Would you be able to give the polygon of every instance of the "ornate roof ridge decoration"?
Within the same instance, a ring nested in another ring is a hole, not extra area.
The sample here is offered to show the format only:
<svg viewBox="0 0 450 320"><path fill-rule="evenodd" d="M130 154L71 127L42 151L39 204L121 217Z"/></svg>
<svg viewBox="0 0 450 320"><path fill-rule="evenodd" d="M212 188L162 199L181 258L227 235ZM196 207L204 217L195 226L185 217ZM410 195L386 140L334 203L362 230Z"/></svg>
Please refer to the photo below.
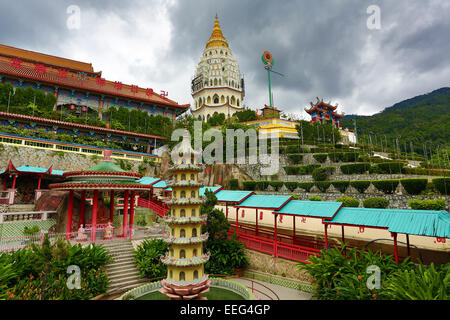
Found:
<svg viewBox="0 0 450 320"><path fill-rule="evenodd" d="M120 134L125 134L129 136L134 136L144 138L150 138L154 139L154 138L162 140L166 140L166 138L164 137L153 135L138 133L106 128L102 127L98 127L89 125L73 123L57 120L43 118L32 116L11 113L5 112L0 111L0 117L4 117L10 119L10 118L30 121L34 121L53 125L60 126L65 126L85 129L88 130L95 130L101 132L105 132L115 134L113 133Z"/></svg>
<svg viewBox="0 0 450 320"><path fill-rule="evenodd" d="M196 187L200 187L204 185L204 182L202 181L190 180L182 180L176 181L176 180L174 181L170 181L166 182L167 186L170 187L187 187L191 186Z"/></svg>
<svg viewBox="0 0 450 320"><path fill-rule="evenodd" d="M175 217L166 215L165 217L164 215L163 221L169 224L177 224L204 223L207 221L207 216L189 217Z"/></svg>
<svg viewBox="0 0 450 320"><path fill-rule="evenodd" d="M169 205L192 205L203 204L206 200L206 198L204 197L200 197L198 198L172 198L168 200L166 200L166 203Z"/></svg>
<svg viewBox="0 0 450 320"><path fill-rule="evenodd" d="M70 189L77 190L90 189L88 190L103 189L107 190L110 189L133 189L137 190L148 189L150 188L148 186L136 183L79 183L66 182L64 183L60 183L50 184L49 187L51 189L65 190Z"/></svg>
<svg viewBox="0 0 450 320"><path fill-rule="evenodd" d="M75 177L80 176L84 177L93 176L99 177L97 176L117 176L134 177L138 178L137 180L143 177L142 175L138 173L128 172L106 171L89 171L85 170L87 171L76 171L66 172L62 175L65 177Z"/></svg>
<svg viewBox="0 0 450 320"><path fill-rule="evenodd" d="M202 171L203 169L203 168L201 164L178 164L176 165L168 165L168 168L167 166L168 171L192 170L195 171Z"/></svg>

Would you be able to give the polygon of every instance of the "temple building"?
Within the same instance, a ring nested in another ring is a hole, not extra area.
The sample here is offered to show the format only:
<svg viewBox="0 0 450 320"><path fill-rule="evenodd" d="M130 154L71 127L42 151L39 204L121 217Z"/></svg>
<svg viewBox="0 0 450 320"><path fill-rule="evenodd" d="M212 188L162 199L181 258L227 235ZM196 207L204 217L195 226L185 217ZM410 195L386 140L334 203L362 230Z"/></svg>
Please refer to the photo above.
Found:
<svg viewBox="0 0 450 320"><path fill-rule="evenodd" d="M310 123L318 122L323 123L329 121L333 124L338 128L340 128L340 121L344 116L343 114L339 114L336 112L337 106L333 106L329 103L326 103L318 98L316 103L310 102L311 108L305 110L311 117Z"/></svg>
<svg viewBox="0 0 450 320"><path fill-rule="evenodd" d="M110 81L102 78L102 71L94 71L92 64L8 46L0 44L0 79L2 83L10 83L16 88L18 87L40 89L46 93L55 95L57 99L54 110L63 110L79 116L88 113L107 114L108 108L112 106L143 110L153 115L161 115L172 119L188 110L189 104L181 105L167 97L167 92L163 91L159 95L150 88L143 88L134 84L128 85L118 81Z"/></svg>
<svg viewBox="0 0 450 320"><path fill-rule="evenodd" d="M212 33L208 41L198 64L196 73L192 81L192 96L194 100L191 111L194 117L207 121L212 116L216 113L221 114L225 114L226 118L231 117L235 112L243 110L243 101L245 94L243 77L241 76L238 62L234 59L228 43L222 32L217 15L216 16Z"/></svg>
<svg viewBox="0 0 450 320"><path fill-rule="evenodd" d="M204 199L200 197L199 190L203 183L197 180L203 167L197 163L198 153L186 153L187 148L190 148L190 143L183 143L183 157L178 161L174 159L174 166L168 168L172 173L172 181L168 184L172 190L172 198L165 203L172 209L166 215L164 219L170 227L170 234L164 239L169 245L169 253L160 260L168 266L167 278L162 281L162 287L159 291L172 299L182 300L188 300L201 298L201 294L209 291L209 286L211 282L204 273L204 265L209 259L209 253L204 253L203 244L208 238L208 233L202 233L202 225L207 221L207 216L200 216L200 210Z"/></svg>

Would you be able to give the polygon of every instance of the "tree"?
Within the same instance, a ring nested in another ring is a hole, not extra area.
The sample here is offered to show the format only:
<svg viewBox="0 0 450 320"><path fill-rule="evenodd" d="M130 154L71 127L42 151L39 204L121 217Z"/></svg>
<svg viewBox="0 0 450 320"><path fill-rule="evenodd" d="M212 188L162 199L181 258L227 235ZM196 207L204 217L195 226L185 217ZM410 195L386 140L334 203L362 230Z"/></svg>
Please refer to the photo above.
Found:
<svg viewBox="0 0 450 320"><path fill-rule="evenodd" d="M250 109L246 109L248 110L239 111L234 114L238 119L239 122L243 122L257 120L257 116L255 111Z"/></svg>

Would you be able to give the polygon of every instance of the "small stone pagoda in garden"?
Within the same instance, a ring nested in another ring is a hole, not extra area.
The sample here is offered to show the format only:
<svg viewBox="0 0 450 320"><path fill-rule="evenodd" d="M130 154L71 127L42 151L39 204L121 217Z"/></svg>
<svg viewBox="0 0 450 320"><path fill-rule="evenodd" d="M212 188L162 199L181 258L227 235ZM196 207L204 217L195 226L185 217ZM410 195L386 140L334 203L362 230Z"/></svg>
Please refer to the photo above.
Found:
<svg viewBox="0 0 450 320"><path fill-rule="evenodd" d="M183 158L173 160L176 165L168 167L172 174L172 180L169 184L172 189L172 198L165 202L172 208L164 218L170 227L170 232L164 240L169 244L169 253L165 256L161 257L161 261L168 266L167 278L163 280L160 292L172 299L183 300L204 299L201 294L208 292L211 281L204 273L204 265L209 259L209 253L203 253L203 243L208 239L208 234L201 232L202 226L207 220L207 216L200 216L200 209L204 199L199 196L199 189L203 184L198 179L198 175L202 170L202 166L196 163L199 153L195 153L190 146L189 139L184 139L180 147L171 155L183 153Z"/></svg>

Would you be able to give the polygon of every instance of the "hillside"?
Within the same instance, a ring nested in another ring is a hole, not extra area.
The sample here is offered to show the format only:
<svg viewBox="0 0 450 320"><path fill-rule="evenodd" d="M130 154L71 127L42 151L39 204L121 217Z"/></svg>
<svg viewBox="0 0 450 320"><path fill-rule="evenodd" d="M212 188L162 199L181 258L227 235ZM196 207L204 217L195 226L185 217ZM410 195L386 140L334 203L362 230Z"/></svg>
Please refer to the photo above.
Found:
<svg viewBox="0 0 450 320"><path fill-rule="evenodd" d="M428 142L435 146L442 144L447 145L450 140L450 88L447 87L436 90L432 92L399 102L385 109L381 112L370 116L365 116L349 115L343 118L343 127L353 128L353 119L356 118L357 122L358 133L363 135L372 132L378 135L386 135L389 146L394 138L399 137L399 141L401 145L414 143L414 147L418 152L422 149L423 143Z"/></svg>

